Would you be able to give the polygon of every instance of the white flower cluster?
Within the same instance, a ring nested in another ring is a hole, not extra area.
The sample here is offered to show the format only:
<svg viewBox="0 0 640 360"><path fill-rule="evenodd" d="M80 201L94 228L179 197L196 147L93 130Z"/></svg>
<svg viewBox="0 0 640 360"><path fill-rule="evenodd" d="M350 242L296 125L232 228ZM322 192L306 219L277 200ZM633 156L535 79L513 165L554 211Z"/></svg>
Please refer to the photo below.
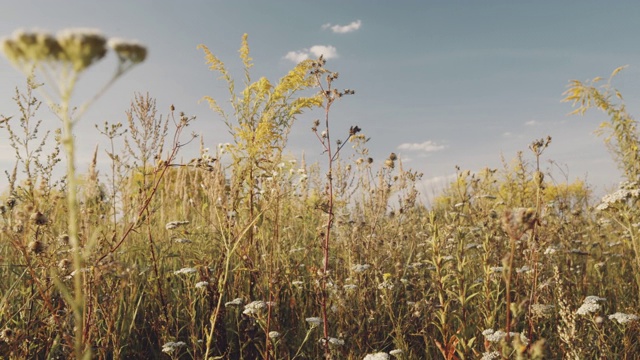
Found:
<svg viewBox="0 0 640 360"><path fill-rule="evenodd" d="M196 272L198 270L194 268L187 267L179 270L174 271L173 273L176 275L187 274L191 274Z"/></svg>
<svg viewBox="0 0 640 360"><path fill-rule="evenodd" d="M357 264L352 267L352 269L353 271L359 273L365 272L367 270L372 266L368 264Z"/></svg>
<svg viewBox="0 0 640 360"><path fill-rule="evenodd" d="M581 306L576 312L577 315L587 315L591 313L595 313L597 311L601 308L601 305L597 303L600 301L604 301L607 299L596 296L587 296L583 302Z"/></svg>
<svg viewBox="0 0 640 360"><path fill-rule="evenodd" d="M256 315L260 313L264 310L269 306L273 306L276 304L272 302L267 302L259 300L257 300L245 305L244 309L243 314L248 315Z"/></svg>
<svg viewBox="0 0 640 360"><path fill-rule="evenodd" d="M508 334L504 331L500 330L495 331L491 328L487 329L482 332L483 335L487 341L497 343L503 340L507 335ZM510 332L508 336L513 337L521 334L514 332Z"/></svg>
<svg viewBox="0 0 640 360"><path fill-rule="evenodd" d="M225 303L225 307L234 306L241 306L244 302L245 301L241 298L236 298L233 300Z"/></svg>
<svg viewBox="0 0 640 360"><path fill-rule="evenodd" d="M388 352L389 353L384 352L380 352L368 354L364 357L364 360L386 360L390 359L389 355L396 357L400 357L403 353L403 351L399 349L395 349Z"/></svg>
<svg viewBox="0 0 640 360"><path fill-rule="evenodd" d="M482 354L481 360L492 360L499 359L502 357L501 353L497 351L492 351L494 352L486 352Z"/></svg>
<svg viewBox="0 0 640 360"><path fill-rule="evenodd" d="M610 320L615 320L620 324L626 324L630 322L636 321L640 319L637 315L632 314L628 314L617 312L608 316Z"/></svg>
<svg viewBox="0 0 640 360"><path fill-rule="evenodd" d="M186 345L186 343L182 341L177 341L179 342L168 342L164 344L162 348L162 352L170 354L171 353L175 350L179 348L187 346Z"/></svg>
<svg viewBox="0 0 640 360"><path fill-rule="evenodd" d="M621 203L626 201L631 198L636 198L640 197L640 188L638 188L638 184L635 182L624 182L620 184L620 189L610 194L605 195L602 199L602 202L598 205L596 207L597 210L606 210L612 205L616 203Z"/></svg>

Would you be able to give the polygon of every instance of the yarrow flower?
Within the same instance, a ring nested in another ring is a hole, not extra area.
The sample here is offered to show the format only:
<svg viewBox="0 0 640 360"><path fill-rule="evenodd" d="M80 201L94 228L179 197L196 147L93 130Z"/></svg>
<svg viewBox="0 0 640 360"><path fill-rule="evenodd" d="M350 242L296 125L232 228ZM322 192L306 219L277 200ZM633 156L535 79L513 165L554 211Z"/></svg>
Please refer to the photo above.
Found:
<svg viewBox="0 0 640 360"><path fill-rule="evenodd" d="M581 306L576 312L577 315L588 315L588 314L597 312L601 307L601 305L597 303L600 301L604 301L607 299L596 296L587 296L584 300L582 305Z"/></svg>
<svg viewBox="0 0 640 360"><path fill-rule="evenodd" d="M189 267L188 267L177 270L173 272L176 275L187 274L191 274L197 272L197 269Z"/></svg>
<svg viewBox="0 0 640 360"><path fill-rule="evenodd" d="M117 38L113 38L108 41L108 46L113 49L116 53L119 59L122 63L127 62L131 62L132 64L136 64L142 62L146 59L147 54L147 50L145 46L138 42L134 40L129 40Z"/></svg>
<svg viewBox="0 0 640 360"><path fill-rule="evenodd" d="M322 319L318 317L310 317L305 319L305 321L311 325L313 327L319 326L322 322Z"/></svg>
<svg viewBox="0 0 640 360"><path fill-rule="evenodd" d="M372 266L368 264L357 264L352 267L352 269L354 272L361 273L367 270Z"/></svg>
<svg viewBox="0 0 640 360"><path fill-rule="evenodd" d="M208 286L208 282L206 281L201 281L195 284L196 289L197 288L206 288Z"/></svg>
<svg viewBox="0 0 640 360"><path fill-rule="evenodd" d="M379 353L367 354L364 358L364 360L387 360L390 358L388 353L383 352L377 352Z"/></svg>
<svg viewBox="0 0 640 360"><path fill-rule="evenodd" d="M345 343L346 342L342 339L331 337L328 338L328 343L333 346L343 346ZM326 343L326 339L322 338L324 339L320 339L319 342L324 345Z"/></svg>
<svg viewBox="0 0 640 360"><path fill-rule="evenodd" d="M270 331L268 335L270 339L276 339L280 337L282 335L279 332L275 331Z"/></svg>
<svg viewBox="0 0 640 360"><path fill-rule="evenodd" d="M629 198L636 198L640 197L640 188L638 188L637 182L627 182L620 183L620 189L610 194L605 195L602 199L600 204L596 206L596 209L601 211L607 209L611 206L617 203L622 203L626 202Z"/></svg>
<svg viewBox="0 0 640 360"><path fill-rule="evenodd" d="M484 352L481 358L481 360L492 360L499 359L502 357L501 353L497 351L492 351L494 352Z"/></svg>
<svg viewBox="0 0 640 360"><path fill-rule="evenodd" d="M485 338L487 341L497 343L501 341L507 336L506 332L501 330L495 331L492 329L487 329L482 332L482 333ZM519 335L519 333L515 332L510 332L508 336L513 337Z"/></svg>
<svg viewBox="0 0 640 360"><path fill-rule="evenodd" d="M186 346L186 343L181 341L177 341L179 342L168 342L164 344L162 348L162 352L170 354L171 353L175 350Z"/></svg>
<svg viewBox="0 0 640 360"><path fill-rule="evenodd" d="M389 350L389 355L391 355L397 357L398 357L403 354L403 351L400 349L395 349L390 351Z"/></svg>
<svg viewBox="0 0 640 360"><path fill-rule="evenodd" d="M244 300L241 298L235 298L234 300L225 303L225 307L232 306L240 306L243 304Z"/></svg>
<svg viewBox="0 0 640 360"><path fill-rule="evenodd" d="M264 310L269 306L273 306L276 304L272 302L267 302L259 300L257 300L245 305L244 309L243 314L248 315L255 315L260 313Z"/></svg>
<svg viewBox="0 0 640 360"><path fill-rule="evenodd" d="M628 314L617 312L608 316L610 320L615 320L620 324L627 324L627 323L639 320L639 316L632 314Z"/></svg>

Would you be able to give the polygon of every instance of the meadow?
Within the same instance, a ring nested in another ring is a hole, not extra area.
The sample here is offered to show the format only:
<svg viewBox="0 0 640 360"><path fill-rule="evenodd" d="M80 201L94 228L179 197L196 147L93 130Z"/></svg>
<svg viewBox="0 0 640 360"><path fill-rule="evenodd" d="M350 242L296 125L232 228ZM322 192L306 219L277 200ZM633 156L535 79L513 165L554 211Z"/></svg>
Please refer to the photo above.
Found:
<svg viewBox="0 0 640 360"><path fill-rule="evenodd" d="M108 164L97 164L97 154L85 173L75 169L74 127L86 109L104 92L75 109L70 105L76 80L108 51L116 51L119 61L113 81L144 62L147 50L138 43L106 40L101 34L72 32L55 35L32 32L18 33L3 42L2 50L11 63L27 74L27 86L15 92L15 108L0 111L19 115L1 118L0 131L7 132L16 155L15 167L4 170L10 188L0 197L0 358L13 359L460 359L639 359L640 337L639 140L635 120L626 111L622 97L608 81L570 82L565 99L580 114L592 108L605 112L599 130L626 180L619 189L603 198L594 198L587 182L555 179L540 169L553 138L535 139L499 169L457 170L457 176L431 204L424 204L418 191L422 175L405 167L394 152L382 160L369 157L366 128L354 123L347 134L331 133L331 106L346 106L356 91L339 87L340 80L323 59L303 61L277 82L252 78L248 39L243 37L239 55L246 70L237 84L221 61L204 46L199 47L213 75L229 85L230 103L204 98L235 138L231 144L209 145L187 131L194 118L172 107L163 114L151 94L136 94L122 121L97 125L95 130L109 141ZM298 115L319 108L323 116L311 124L309 134L325 157L323 163L310 163L285 151L290 130ZM200 146L200 156L186 163L177 162L185 146ZM38 131L44 119L62 124L58 132ZM66 169L64 178L55 176L57 167Z"/></svg>

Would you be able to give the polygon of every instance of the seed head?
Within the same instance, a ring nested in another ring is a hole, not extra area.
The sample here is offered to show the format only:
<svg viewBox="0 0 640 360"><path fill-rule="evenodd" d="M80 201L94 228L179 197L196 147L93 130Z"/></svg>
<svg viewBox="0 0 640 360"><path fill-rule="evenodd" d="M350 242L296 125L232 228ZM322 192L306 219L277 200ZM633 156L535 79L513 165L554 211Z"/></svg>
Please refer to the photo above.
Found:
<svg viewBox="0 0 640 360"><path fill-rule="evenodd" d="M34 255L38 255L43 253L45 248L43 243L39 240L34 240L29 243L27 247L28 252L34 254Z"/></svg>

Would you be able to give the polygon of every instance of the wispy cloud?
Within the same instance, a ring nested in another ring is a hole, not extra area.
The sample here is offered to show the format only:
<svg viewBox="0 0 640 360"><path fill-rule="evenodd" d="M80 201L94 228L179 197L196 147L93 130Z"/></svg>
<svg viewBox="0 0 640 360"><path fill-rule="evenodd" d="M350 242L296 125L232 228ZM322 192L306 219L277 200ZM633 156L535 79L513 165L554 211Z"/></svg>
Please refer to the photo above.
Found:
<svg viewBox="0 0 640 360"><path fill-rule="evenodd" d="M284 57L284 59L289 60L296 63L306 60L312 57L312 56L316 58L322 55L326 59L338 58L338 54L337 50L334 46L328 45L315 45L311 47L312 48L288 52Z"/></svg>
<svg viewBox="0 0 640 360"><path fill-rule="evenodd" d="M534 126L539 124L540 123L535 120L532 120L525 122L525 125L528 126Z"/></svg>
<svg viewBox="0 0 640 360"><path fill-rule="evenodd" d="M357 20L345 25L332 25L331 23L327 23L321 26L323 30L327 29L331 29L333 33L347 33L357 31L361 26L361 20Z"/></svg>
<svg viewBox="0 0 640 360"><path fill-rule="evenodd" d="M398 146L398 149L401 150L427 152L434 152L442 150L446 148L446 146L442 145L430 140L420 143L404 143Z"/></svg>

